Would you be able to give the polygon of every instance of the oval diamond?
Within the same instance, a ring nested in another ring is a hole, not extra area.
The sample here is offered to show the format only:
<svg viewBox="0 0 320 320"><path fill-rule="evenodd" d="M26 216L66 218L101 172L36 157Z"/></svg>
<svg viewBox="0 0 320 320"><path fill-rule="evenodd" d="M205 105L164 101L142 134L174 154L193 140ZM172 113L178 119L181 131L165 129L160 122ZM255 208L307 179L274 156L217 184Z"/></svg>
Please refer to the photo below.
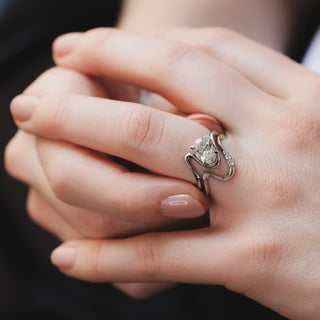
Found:
<svg viewBox="0 0 320 320"><path fill-rule="evenodd" d="M216 151L212 148L208 150L206 150L202 153L201 160L202 162L208 166L212 166L216 164L217 160L217 155Z"/></svg>
<svg viewBox="0 0 320 320"><path fill-rule="evenodd" d="M208 136L203 136L203 137L196 140L194 144L191 148L194 152L194 156L203 164L210 167L216 165L218 160L218 153L216 149L211 140L210 135L206 135Z"/></svg>

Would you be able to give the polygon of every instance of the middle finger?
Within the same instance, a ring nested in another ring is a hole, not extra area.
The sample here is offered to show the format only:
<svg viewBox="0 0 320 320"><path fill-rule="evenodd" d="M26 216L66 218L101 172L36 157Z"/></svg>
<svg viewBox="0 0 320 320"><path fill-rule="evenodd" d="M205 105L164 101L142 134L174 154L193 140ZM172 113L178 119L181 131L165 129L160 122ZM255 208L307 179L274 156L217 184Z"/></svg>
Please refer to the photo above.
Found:
<svg viewBox="0 0 320 320"><path fill-rule="evenodd" d="M184 157L195 140L209 133L208 129L194 121L137 104L109 100L78 95L46 95L39 99L24 95L14 99L11 106L11 110L20 129L24 130L36 135L51 139L62 140L78 145L125 159L157 173L185 180L194 183L194 176L184 162ZM28 120L24 118L27 110L35 109ZM221 129L217 127L217 131L221 131ZM36 105L31 105L37 101Z"/></svg>
<svg viewBox="0 0 320 320"><path fill-rule="evenodd" d="M159 93L180 109L189 113L200 112L213 115L214 114L221 123L231 125L233 129L239 128L246 113L247 106L257 105L266 94L239 73L230 67L198 49L186 44L176 41L170 41L155 37L146 36L114 29L105 29L101 28L73 37L73 49L68 55L59 55L58 49L62 42L68 42L68 36L64 36L57 40L54 46L55 61L62 66L75 69L88 74L101 76L106 75L114 79L145 88L151 91ZM124 54L130 48L130 54Z"/></svg>

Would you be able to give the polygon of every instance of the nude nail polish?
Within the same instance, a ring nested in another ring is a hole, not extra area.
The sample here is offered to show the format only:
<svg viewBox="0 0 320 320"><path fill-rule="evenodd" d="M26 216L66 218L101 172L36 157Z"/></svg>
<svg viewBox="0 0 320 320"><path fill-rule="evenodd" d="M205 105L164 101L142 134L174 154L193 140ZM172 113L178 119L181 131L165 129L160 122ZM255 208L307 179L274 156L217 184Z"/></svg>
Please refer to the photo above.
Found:
<svg viewBox="0 0 320 320"><path fill-rule="evenodd" d="M205 213L205 208L200 202L193 198L189 195L185 194L181 194L177 195L171 196L161 202L161 211L164 216L174 218L188 218L199 217Z"/></svg>
<svg viewBox="0 0 320 320"><path fill-rule="evenodd" d="M23 122L28 121L31 117L34 110L38 104L39 100L39 97L35 95L25 94L21 94L14 98L11 103L10 108L11 113L15 120L18 121Z"/></svg>
<svg viewBox="0 0 320 320"><path fill-rule="evenodd" d="M70 33L61 36L56 39L53 44L53 52L55 56L61 57L65 56L72 52L72 51L82 34L80 33Z"/></svg>
<svg viewBox="0 0 320 320"><path fill-rule="evenodd" d="M66 247L62 246L57 248L52 252L51 257L51 262L56 266L60 268L70 268L73 266L76 256L76 248L72 247Z"/></svg>

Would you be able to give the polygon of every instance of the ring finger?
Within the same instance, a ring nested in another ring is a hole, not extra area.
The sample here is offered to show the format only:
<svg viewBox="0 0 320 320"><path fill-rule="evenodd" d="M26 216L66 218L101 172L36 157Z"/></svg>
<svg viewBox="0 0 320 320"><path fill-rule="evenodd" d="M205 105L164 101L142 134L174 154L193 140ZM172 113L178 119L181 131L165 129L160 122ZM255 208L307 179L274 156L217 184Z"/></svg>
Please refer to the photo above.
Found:
<svg viewBox="0 0 320 320"><path fill-rule="evenodd" d="M21 129L36 135L51 139L62 140L94 150L122 158L135 163L145 168L157 173L185 180L189 182L195 182L193 174L184 164L184 157L195 140L209 133L208 129L194 121L146 107L141 105L77 95L47 95L39 99L33 96L22 95L13 100L11 108L17 124ZM27 120L25 117L27 110L31 111ZM222 131L217 125L217 131ZM233 137L229 135L229 140Z"/></svg>
<svg viewBox="0 0 320 320"><path fill-rule="evenodd" d="M101 213L101 219L109 217L122 219L127 221L148 223L167 220L171 218L188 218L200 216L206 211L207 202L203 194L190 184L179 180L147 174L131 172L120 165L114 163L107 157L86 149L63 142L43 140L38 139L38 154L49 183L55 195L64 202ZM105 226L109 225L101 221L100 225Z"/></svg>

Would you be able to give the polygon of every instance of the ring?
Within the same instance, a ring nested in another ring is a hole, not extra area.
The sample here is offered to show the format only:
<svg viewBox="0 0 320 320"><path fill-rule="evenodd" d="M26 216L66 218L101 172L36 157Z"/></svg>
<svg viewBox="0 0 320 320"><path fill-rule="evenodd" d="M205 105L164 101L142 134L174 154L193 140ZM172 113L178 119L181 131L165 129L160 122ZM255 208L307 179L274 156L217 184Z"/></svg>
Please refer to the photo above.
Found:
<svg viewBox="0 0 320 320"><path fill-rule="evenodd" d="M190 168L196 179L198 188L207 195L209 194L209 187L208 180L210 176L220 181L226 181L232 178L234 174L235 170L235 163L232 157L228 151L226 151L222 145L222 141L225 137L224 135L214 131L211 133L196 140L190 148L192 151L185 155L185 161L186 165ZM223 156L228 167L228 171L226 175L221 176L213 173L206 169L213 169L219 167L221 163L221 157ZM192 165L190 161L191 159L195 160L198 164L205 168L205 170L199 174Z"/></svg>

